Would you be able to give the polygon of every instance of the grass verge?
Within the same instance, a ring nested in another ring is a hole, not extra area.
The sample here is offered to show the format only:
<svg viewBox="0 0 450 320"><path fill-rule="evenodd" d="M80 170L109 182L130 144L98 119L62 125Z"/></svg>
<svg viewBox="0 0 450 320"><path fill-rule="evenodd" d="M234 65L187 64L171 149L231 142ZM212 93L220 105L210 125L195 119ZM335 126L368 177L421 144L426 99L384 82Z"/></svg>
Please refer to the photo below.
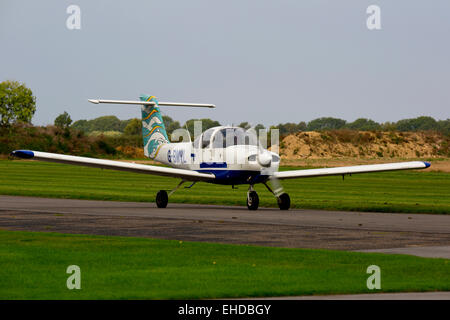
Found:
<svg viewBox="0 0 450 320"><path fill-rule="evenodd" d="M283 182L285 190L291 196L291 208L302 208L334 210L422 213L450 214L450 173L411 171L392 172L363 174L346 177L344 181L339 177L325 177L287 180ZM178 184L179 179L58 164L33 161L18 161L0 160L0 194L7 195L37 196L44 197L149 202L154 202L157 191L161 189L170 190ZM204 183L199 183L190 189L181 188L171 196L170 202L231 205L246 205L247 186L240 186L234 190L229 186L223 186ZM260 206L276 207L276 199L261 185L257 185L256 189L260 197ZM297 169L291 167L281 169Z"/></svg>
<svg viewBox="0 0 450 320"><path fill-rule="evenodd" d="M202 298L282 296L295 295L361 293L374 292L367 288L367 266L376 265L381 269L381 289L375 292L423 291L450 291L450 260L422 258L412 256L305 249L272 248L240 245L232 245L132 238L8 231L0 231L0 299L191 299ZM68 290L65 284L70 275L65 272L69 265L78 265L81 270L81 290Z"/></svg>

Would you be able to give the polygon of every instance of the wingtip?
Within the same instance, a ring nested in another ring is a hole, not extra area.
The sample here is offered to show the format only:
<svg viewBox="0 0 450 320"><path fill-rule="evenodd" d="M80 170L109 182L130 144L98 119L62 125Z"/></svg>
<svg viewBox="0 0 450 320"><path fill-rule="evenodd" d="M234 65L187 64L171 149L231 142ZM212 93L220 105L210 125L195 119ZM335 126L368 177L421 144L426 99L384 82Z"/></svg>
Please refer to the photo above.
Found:
<svg viewBox="0 0 450 320"><path fill-rule="evenodd" d="M15 150L10 153L11 156L13 156L24 159L30 159L34 157L34 155L33 151L25 150Z"/></svg>
<svg viewBox="0 0 450 320"><path fill-rule="evenodd" d="M425 164L425 168L427 168L431 166L431 163L427 162L422 162Z"/></svg>
<svg viewBox="0 0 450 320"><path fill-rule="evenodd" d="M95 104L99 104L99 100L92 99L88 99L88 101Z"/></svg>

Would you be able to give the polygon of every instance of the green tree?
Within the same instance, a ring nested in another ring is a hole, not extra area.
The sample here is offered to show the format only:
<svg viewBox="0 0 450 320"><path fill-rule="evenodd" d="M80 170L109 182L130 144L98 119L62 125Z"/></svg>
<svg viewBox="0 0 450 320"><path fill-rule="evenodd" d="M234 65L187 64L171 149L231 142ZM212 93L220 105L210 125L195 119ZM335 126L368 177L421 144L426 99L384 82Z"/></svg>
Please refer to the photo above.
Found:
<svg viewBox="0 0 450 320"><path fill-rule="evenodd" d="M246 130L247 130L252 126L247 122L243 122L239 124L238 127L242 128Z"/></svg>
<svg viewBox="0 0 450 320"><path fill-rule="evenodd" d="M120 131L121 121L115 116L110 115L112 116L104 116L91 120L91 131L96 131L94 130L101 131Z"/></svg>
<svg viewBox="0 0 450 320"><path fill-rule="evenodd" d="M124 129L124 134L129 135L140 135L142 132L142 122L140 119L134 118L132 120L131 118L127 125Z"/></svg>
<svg viewBox="0 0 450 320"><path fill-rule="evenodd" d="M55 120L54 123L55 126L62 128L67 128L71 125L72 121L69 114L65 111L64 112L64 113L59 115Z"/></svg>
<svg viewBox="0 0 450 320"><path fill-rule="evenodd" d="M306 131L307 129L307 125L306 123L302 121L303 122L298 123L297 127L298 131Z"/></svg>
<svg viewBox="0 0 450 320"><path fill-rule="evenodd" d="M445 119L447 120L439 120L438 123L438 130L444 134L448 136L450 136L450 119Z"/></svg>
<svg viewBox="0 0 450 320"><path fill-rule="evenodd" d="M402 131L407 131L430 130L437 130L438 128L438 124L434 118L427 116L423 116L419 117L410 119L405 119L401 120L396 123L397 130Z"/></svg>
<svg viewBox="0 0 450 320"><path fill-rule="evenodd" d="M171 117L165 115L162 117L168 136L170 137L173 131L180 128L180 124L178 121L174 121Z"/></svg>
<svg viewBox="0 0 450 320"><path fill-rule="evenodd" d="M119 130L117 130L123 133L126 127L134 118L133 119L123 120L119 120L120 122L119 126Z"/></svg>
<svg viewBox="0 0 450 320"><path fill-rule="evenodd" d="M264 125L260 124L257 124L255 127L255 129L257 133L258 134L259 134L259 130L264 129L265 129Z"/></svg>
<svg viewBox="0 0 450 320"><path fill-rule="evenodd" d="M32 91L24 85L16 81L10 81L8 80L0 83L0 127L7 127L14 123L29 123L31 120L36 110L36 100L32 93Z"/></svg>
<svg viewBox="0 0 450 320"><path fill-rule="evenodd" d="M311 131L326 130L330 130L339 129L343 128L346 124L346 121L341 119L329 117L324 117L316 119L315 119L309 122L307 126L307 129Z"/></svg>
<svg viewBox="0 0 450 320"><path fill-rule="evenodd" d="M121 121L115 116L104 116L100 117L90 120L79 120L75 122L72 126L74 128L83 131L87 133L94 131L103 131L101 132L110 131L118 131L123 132L124 128L124 123L129 124L126 122L130 120Z"/></svg>
<svg viewBox="0 0 450 320"><path fill-rule="evenodd" d="M372 120L364 118L359 118L354 121L354 122L349 123L344 127L355 130L367 131L376 130L380 130L382 126L378 123Z"/></svg>
<svg viewBox="0 0 450 320"><path fill-rule="evenodd" d="M396 123L394 122L388 122L390 121L383 123L381 125L381 130L384 131L395 131L397 130Z"/></svg>
<svg viewBox="0 0 450 320"><path fill-rule="evenodd" d="M260 130L267 129L263 126L265 125L259 124L257 124L254 128L258 137L260 137Z"/></svg>
<svg viewBox="0 0 450 320"><path fill-rule="evenodd" d="M89 132L89 124L88 120L81 119L83 120L78 120L73 123L71 127L75 129L79 130L83 132Z"/></svg>
<svg viewBox="0 0 450 320"><path fill-rule="evenodd" d="M191 139L194 139L194 122L197 121L202 121L202 132L208 129L213 127L220 126L220 122L216 121L210 119L204 118L202 119L191 119L187 121L186 120L185 126L188 130L191 136Z"/></svg>
<svg viewBox="0 0 450 320"><path fill-rule="evenodd" d="M288 134L296 133L300 131L304 131L308 128L307 127L305 122L301 122L297 124L295 123L290 123L278 124L275 128L279 129L279 132L281 136L290 135Z"/></svg>

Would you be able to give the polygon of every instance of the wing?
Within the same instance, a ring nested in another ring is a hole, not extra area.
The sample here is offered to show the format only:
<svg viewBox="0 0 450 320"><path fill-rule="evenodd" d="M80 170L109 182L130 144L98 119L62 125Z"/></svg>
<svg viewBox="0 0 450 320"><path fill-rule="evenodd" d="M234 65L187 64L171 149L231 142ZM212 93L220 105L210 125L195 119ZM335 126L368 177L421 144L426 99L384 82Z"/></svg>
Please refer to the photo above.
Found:
<svg viewBox="0 0 450 320"><path fill-rule="evenodd" d="M138 164L118 161L98 159L92 158L66 155L26 150L16 150L10 154L14 156L25 159L32 159L44 161L61 163L91 167L124 171L149 174L179 178L189 181L211 181L215 179L215 175L211 174L201 173L194 171L183 169L170 168L157 166Z"/></svg>
<svg viewBox="0 0 450 320"><path fill-rule="evenodd" d="M311 169L301 170L296 170L276 172L274 174L275 177L279 179L290 179L297 178L316 177L320 176L343 175L347 174L368 173L372 172L393 171L397 170L420 169L428 168L431 164L427 162L417 161L411 161L413 162L391 163L385 164L365 165L330 168Z"/></svg>

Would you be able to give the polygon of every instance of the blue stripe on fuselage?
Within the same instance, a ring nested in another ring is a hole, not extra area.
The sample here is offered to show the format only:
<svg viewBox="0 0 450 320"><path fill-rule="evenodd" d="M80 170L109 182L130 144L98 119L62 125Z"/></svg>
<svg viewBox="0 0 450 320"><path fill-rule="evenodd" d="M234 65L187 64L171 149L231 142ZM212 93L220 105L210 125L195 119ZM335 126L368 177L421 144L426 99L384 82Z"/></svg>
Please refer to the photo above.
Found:
<svg viewBox="0 0 450 320"><path fill-rule="evenodd" d="M203 170L196 170L197 172L206 173L212 173L217 177L211 182L213 183L229 185L246 184L251 184L260 183L268 179L268 175L261 175L260 171L240 170L222 170L207 169Z"/></svg>
<svg viewBox="0 0 450 320"><path fill-rule="evenodd" d="M200 163L200 168L227 168L227 163L225 162L204 162Z"/></svg>

